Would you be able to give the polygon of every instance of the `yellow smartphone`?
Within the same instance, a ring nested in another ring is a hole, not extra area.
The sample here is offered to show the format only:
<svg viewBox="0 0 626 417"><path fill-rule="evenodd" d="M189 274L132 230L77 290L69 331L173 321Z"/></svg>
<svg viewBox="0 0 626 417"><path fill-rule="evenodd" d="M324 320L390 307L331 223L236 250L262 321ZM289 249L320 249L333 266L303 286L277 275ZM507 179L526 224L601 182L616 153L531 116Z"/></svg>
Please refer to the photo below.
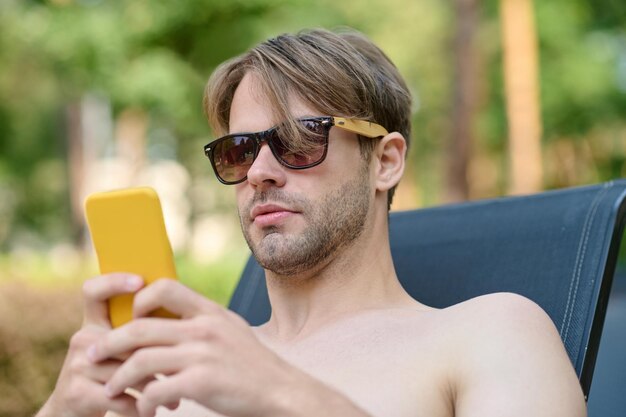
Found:
<svg viewBox="0 0 626 417"><path fill-rule="evenodd" d="M120 272L130 272L141 276L147 285L159 278L177 278L172 249L166 231L160 202L157 193L150 187L139 187L106 192L95 193L87 197L85 204L85 212L93 244L97 257L101 274ZM133 294L126 294L109 298L109 317L113 327L121 326L132 319ZM173 318L177 316L162 308L152 312L152 316Z"/></svg>

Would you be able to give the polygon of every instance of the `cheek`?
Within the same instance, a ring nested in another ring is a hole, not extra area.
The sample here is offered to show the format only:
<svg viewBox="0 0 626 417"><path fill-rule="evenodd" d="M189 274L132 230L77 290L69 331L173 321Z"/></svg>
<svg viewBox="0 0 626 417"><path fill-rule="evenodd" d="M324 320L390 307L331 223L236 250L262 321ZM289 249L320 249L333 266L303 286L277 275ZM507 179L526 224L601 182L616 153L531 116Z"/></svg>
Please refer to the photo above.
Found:
<svg viewBox="0 0 626 417"><path fill-rule="evenodd" d="M345 132L341 132L346 134L334 136L329 139L329 145L327 159L335 172L339 172L346 173L351 172L360 167L363 162L357 137Z"/></svg>
<svg viewBox="0 0 626 417"><path fill-rule="evenodd" d="M251 194L248 189L247 180L243 183L235 185L235 193L238 211L238 212L241 217L242 212L246 210L246 207L251 198Z"/></svg>
<svg viewBox="0 0 626 417"><path fill-rule="evenodd" d="M243 182L238 184L237 184L231 187L234 187L236 200L239 203L245 200L247 197L251 192L249 184L247 180Z"/></svg>

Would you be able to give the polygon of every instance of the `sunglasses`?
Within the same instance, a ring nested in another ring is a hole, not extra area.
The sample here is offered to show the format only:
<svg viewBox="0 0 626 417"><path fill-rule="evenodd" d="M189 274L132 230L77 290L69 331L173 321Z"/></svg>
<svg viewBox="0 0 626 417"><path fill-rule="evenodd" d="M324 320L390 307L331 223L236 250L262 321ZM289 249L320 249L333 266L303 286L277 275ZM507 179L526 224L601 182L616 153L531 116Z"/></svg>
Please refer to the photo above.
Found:
<svg viewBox="0 0 626 417"><path fill-rule="evenodd" d="M218 180L224 184L231 185L241 183L247 179L247 173L258 155L262 142L266 141L275 158L284 166L293 169L305 169L313 167L323 162L327 154L329 130L334 126L370 138L382 137L388 134L387 130L380 125L364 120L325 116L304 118L296 120L301 124L305 142L307 145L305 150L293 152L288 145L288 139L281 133L284 129L279 125L261 132L231 134L220 138L204 146L204 151L211 163Z"/></svg>

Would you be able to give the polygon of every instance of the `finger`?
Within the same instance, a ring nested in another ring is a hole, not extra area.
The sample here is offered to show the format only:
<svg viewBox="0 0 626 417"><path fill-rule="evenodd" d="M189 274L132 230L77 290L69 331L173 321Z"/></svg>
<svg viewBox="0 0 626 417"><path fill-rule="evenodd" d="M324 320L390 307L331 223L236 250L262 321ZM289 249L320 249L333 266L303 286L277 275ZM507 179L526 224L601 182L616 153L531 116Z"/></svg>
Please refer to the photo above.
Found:
<svg viewBox="0 0 626 417"><path fill-rule="evenodd" d="M168 319L148 318L144 318L135 320L111 331L99 339L92 345L88 348L87 355L90 360L95 363L106 359L120 357L144 347L153 346L167 346L179 343L186 338L186 332L183 331L183 326L180 321Z"/></svg>
<svg viewBox="0 0 626 417"><path fill-rule="evenodd" d="M136 407L136 402L135 398L125 394L117 398L113 399L109 399L109 404L106 409L109 411L112 411L121 415L125 417L140 417Z"/></svg>
<svg viewBox="0 0 626 417"><path fill-rule="evenodd" d="M131 387L126 388L123 392L132 396L136 399L140 398L142 394L141 394L147 385L151 382L155 380L158 376L165 378L165 376L161 374L154 374L156 375L151 375L140 382L135 384ZM131 395L131 391L135 391L136 395ZM105 389L109 392L107 387L105 385Z"/></svg>
<svg viewBox="0 0 626 417"><path fill-rule="evenodd" d="M138 412L141 417L153 417L160 406L168 407L174 404L179 404L182 398L192 399L197 395L184 388L188 385L185 380L189 377L190 372L183 372L164 379L156 380L147 385L141 398L137 400L136 405Z"/></svg>
<svg viewBox="0 0 626 417"><path fill-rule="evenodd" d="M92 380L103 384L110 380L123 363L115 360L108 360L99 363L95 365L89 361L89 366L85 367L84 375L88 378Z"/></svg>
<svg viewBox="0 0 626 417"><path fill-rule="evenodd" d="M92 380L100 382L106 382L120 366L121 362L117 360L109 360L96 363L88 359L88 355L89 347L98 341L108 331L94 325L87 325L72 336L70 343L67 364L68 369L75 374L82 375Z"/></svg>
<svg viewBox="0 0 626 417"><path fill-rule="evenodd" d="M137 386L153 375L158 374L173 374L178 372L186 367L193 362L194 353L192 349L186 348L180 347L168 347L148 348L142 349L136 352L117 370L106 384L108 395L114 397L123 392L128 387L132 387Z"/></svg>
<svg viewBox="0 0 626 417"><path fill-rule="evenodd" d="M122 294L133 293L140 289L143 285L143 279L137 275L121 273L117 273L98 276L88 280L83 285L84 307L84 318L85 324L95 324L103 326L110 327L108 312L107 300L113 296Z"/></svg>
<svg viewBox="0 0 626 417"><path fill-rule="evenodd" d="M123 415L129 417L138 416L135 400L127 395L122 395L115 398L109 398L106 394L104 385L96 383L91 380L81 381L80 388L80 392L75 392L70 399L73 407L78 410L82 410L82 414L91 415L97 414L100 415L109 410Z"/></svg>
<svg viewBox="0 0 626 417"><path fill-rule="evenodd" d="M133 313L135 317L142 317L161 307L183 318L190 318L202 313L214 313L223 311L224 308L175 280L169 279L159 279L141 290L135 296L133 308Z"/></svg>

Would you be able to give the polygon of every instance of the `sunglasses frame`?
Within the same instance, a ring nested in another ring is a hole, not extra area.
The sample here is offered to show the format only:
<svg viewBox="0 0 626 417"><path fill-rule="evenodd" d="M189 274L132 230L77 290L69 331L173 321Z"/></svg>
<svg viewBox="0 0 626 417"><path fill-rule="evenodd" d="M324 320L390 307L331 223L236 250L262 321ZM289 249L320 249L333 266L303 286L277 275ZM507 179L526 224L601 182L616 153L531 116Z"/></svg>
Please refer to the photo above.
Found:
<svg viewBox="0 0 626 417"><path fill-rule="evenodd" d="M267 143L275 159L282 165L288 168L298 170L311 168L320 164L324 161L327 155L329 132L331 127L335 126L344 130L369 138L379 138L387 135L388 131L382 126L372 122L365 120L331 116L320 116L316 117L307 117L298 119L298 121L311 121L320 122L325 129L324 151L320 159L313 163L302 165L293 165L286 162L279 156L274 143L270 138L279 126L274 126L267 130L259 132L250 132L230 134L219 138L204 146L204 151L205 155L210 161L217 179L222 183L226 185L234 185L243 182L247 179L247 173L242 179L234 181L228 181L223 179L219 174L215 163L214 152L216 147L219 143L232 138L244 136L253 140L254 152L252 162L254 163L260 151L263 141Z"/></svg>

